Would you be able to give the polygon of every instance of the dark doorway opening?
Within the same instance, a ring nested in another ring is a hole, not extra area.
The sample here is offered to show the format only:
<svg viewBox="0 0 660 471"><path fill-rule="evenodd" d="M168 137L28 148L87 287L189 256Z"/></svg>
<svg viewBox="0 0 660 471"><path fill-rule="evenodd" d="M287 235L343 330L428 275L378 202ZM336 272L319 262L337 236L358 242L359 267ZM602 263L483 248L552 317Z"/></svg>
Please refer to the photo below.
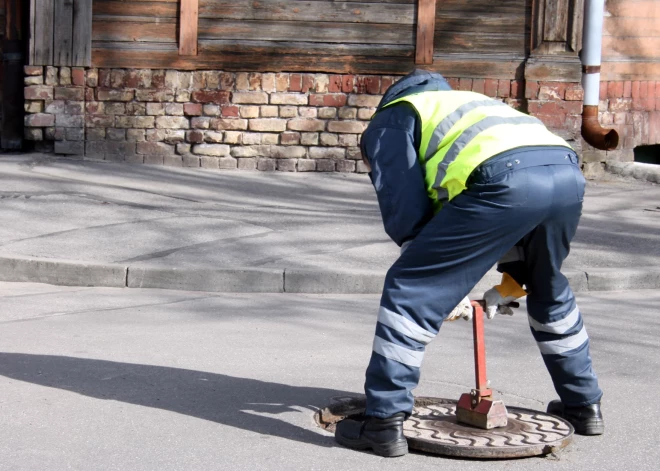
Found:
<svg viewBox="0 0 660 471"><path fill-rule="evenodd" d="M639 146L634 149L634 161L636 162L652 164L660 165L660 144L653 145Z"/></svg>

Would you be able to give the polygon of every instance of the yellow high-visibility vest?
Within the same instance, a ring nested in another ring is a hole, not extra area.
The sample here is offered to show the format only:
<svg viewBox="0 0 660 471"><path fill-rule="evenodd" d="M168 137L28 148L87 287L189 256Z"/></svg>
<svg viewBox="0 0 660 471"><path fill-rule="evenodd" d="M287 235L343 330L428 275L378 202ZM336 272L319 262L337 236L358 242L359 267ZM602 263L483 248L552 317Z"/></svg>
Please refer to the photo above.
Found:
<svg viewBox="0 0 660 471"><path fill-rule="evenodd" d="M420 162L425 169L425 180L429 197L433 200L436 212L446 203L466 189L466 183L472 171L489 158L506 151L525 146L562 146L572 148L566 141L550 132L540 120L516 110L506 104L477 93L466 91L428 91L403 97L386 104L385 108L403 101L410 103L415 109L421 121L421 142L418 151Z"/></svg>

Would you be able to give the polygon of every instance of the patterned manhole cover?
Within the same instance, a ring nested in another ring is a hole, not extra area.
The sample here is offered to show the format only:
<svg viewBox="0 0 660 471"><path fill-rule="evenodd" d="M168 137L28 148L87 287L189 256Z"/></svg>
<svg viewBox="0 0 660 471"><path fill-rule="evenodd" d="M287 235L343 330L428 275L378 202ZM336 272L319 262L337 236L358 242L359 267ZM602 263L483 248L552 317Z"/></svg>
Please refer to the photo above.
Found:
<svg viewBox="0 0 660 471"><path fill-rule="evenodd" d="M461 457L498 459L544 455L558 451L570 443L574 431L572 426L562 419L542 412L516 407L507 407L508 415L508 426L496 429L484 430L467 425L457 423L455 413L457 400L434 398L416 398L413 414L404 424L404 433L411 449L442 455ZM345 417L362 413L364 409L364 398L334 398L334 403L316 413L316 419L320 426L333 432L336 423Z"/></svg>

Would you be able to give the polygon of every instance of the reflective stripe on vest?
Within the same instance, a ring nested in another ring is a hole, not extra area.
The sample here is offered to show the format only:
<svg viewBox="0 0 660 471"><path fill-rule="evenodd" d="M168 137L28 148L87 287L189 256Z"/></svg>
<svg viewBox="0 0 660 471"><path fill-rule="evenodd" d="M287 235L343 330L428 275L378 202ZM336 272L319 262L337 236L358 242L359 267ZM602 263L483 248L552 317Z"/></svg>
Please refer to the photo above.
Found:
<svg viewBox="0 0 660 471"><path fill-rule="evenodd" d="M548 131L540 120L520 112L501 102L473 92L457 91L432 91L407 96L388 103L385 107L404 101L410 103L416 110L421 120L422 137L418 151L420 162L424 167L428 195L434 200L436 211L440 209L443 203L452 199L463 191L470 175L477 166L489 158L502 152L524 146L561 146L571 148L564 140Z"/></svg>

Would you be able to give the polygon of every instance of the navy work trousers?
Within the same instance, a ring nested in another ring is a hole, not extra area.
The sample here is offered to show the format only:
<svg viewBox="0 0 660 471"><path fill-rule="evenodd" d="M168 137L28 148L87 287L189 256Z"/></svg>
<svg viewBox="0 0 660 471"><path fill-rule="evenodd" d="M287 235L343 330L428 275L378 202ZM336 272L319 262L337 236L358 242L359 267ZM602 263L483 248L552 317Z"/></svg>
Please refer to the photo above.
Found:
<svg viewBox="0 0 660 471"><path fill-rule="evenodd" d="M585 182L577 164L577 157L571 150L554 148L543 150L522 150L493 157L473 172L466 190L444 206L408 247L386 274L371 358L366 374L367 415L386 417L401 411L411 413L413 406L412 390L417 386L425 347L437 334L444 319L498 260L516 245L523 249L529 323L557 392L564 405L575 406L591 404L600 400L602 394L592 367L587 334L572 291L565 276L560 271L580 219Z"/></svg>

